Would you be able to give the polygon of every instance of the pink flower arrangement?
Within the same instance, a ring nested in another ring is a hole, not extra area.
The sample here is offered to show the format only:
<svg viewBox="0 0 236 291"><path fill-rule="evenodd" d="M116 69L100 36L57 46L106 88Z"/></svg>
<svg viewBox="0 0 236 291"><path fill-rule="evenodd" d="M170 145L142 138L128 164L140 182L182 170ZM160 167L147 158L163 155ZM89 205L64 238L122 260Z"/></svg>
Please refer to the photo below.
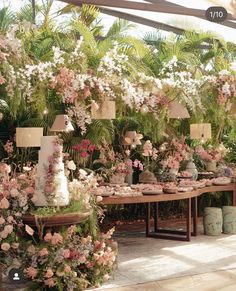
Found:
<svg viewBox="0 0 236 291"><path fill-rule="evenodd" d="M61 148L62 140L61 140L58 138L56 138L53 145L54 149L53 155L48 157L48 167L45 168L45 177L46 179L44 188L44 192L47 200L49 204L50 205L54 198L56 194L56 186L55 177L60 171L61 170L56 168L56 167L60 161L61 152Z"/></svg>
<svg viewBox="0 0 236 291"><path fill-rule="evenodd" d="M97 149L96 145L93 145L89 139L83 139L80 144L78 144L74 146L73 145L73 149L77 152L79 152L81 158L86 158L90 155L91 155L93 151Z"/></svg>
<svg viewBox="0 0 236 291"><path fill-rule="evenodd" d="M219 105L225 105L229 102L232 102L229 100L235 97L236 97L236 93L235 80L233 75L232 75L227 71L221 71L216 81L218 93L218 101Z"/></svg>
<svg viewBox="0 0 236 291"><path fill-rule="evenodd" d="M208 148L207 150L202 147L204 146L199 145L195 148L195 152L203 161L208 162L218 162L223 158L222 153L220 150L212 148Z"/></svg>
<svg viewBox="0 0 236 291"><path fill-rule="evenodd" d="M182 161L187 160L191 151L189 147L187 145L184 138L179 139L175 139L175 138L171 140L171 142L166 144L164 150L161 150L160 155L165 157L160 162L161 166L162 164L163 169L171 169L178 170Z"/></svg>
<svg viewBox="0 0 236 291"><path fill-rule="evenodd" d="M27 277L42 287L50 287L59 286L65 290L76 290L83 282L83 290L88 286L91 275L95 278L98 283L103 281L109 279L109 275L113 269L115 265L117 251L116 246L111 238L113 231L111 229L108 233L99 235L94 239L90 236L81 237L81 234L77 234L77 231L70 231L75 228L72 226L65 231L58 233L47 233L44 237L43 248L39 245L34 246L34 255L32 256L32 251L26 251L25 266L24 271ZM60 244L53 244L52 242L54 237L60 237Z"/></svg>

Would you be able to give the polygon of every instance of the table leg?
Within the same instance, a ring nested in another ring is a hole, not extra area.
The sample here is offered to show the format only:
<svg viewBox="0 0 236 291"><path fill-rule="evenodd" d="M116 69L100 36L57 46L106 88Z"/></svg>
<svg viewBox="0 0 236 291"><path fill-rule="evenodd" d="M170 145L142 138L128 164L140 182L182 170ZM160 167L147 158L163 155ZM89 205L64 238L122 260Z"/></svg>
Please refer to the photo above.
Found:
<svg viewBox="0 0 236 291"><path fill-rule="evenodd" d="M150 216L151 212L150 214L151 210L150 203L151 202L146 203L146 237L149 237L150 233L151 222L150 221Z"/></svg>
<svg viewBox="0 0 236 291"><path fill-rule="evenodd" d="M154 205L154 231L157 232L158 230L158 202L155 202Z"/></svg>
<svg viewBox="0 0 236 291"><path fill-rule="evenodd" d="M236 191L235 189L232 193L232 202L233 206L236 206Z"/></svg>
<svg viewBox="0 0 236 291"><path fill-rule="evenodd" d="M191 198L188 198L187 201L187 206L186 221L186 240L189 241L190 241L191 237Z"/></svg>
<svg viewBox="0 0 236 291"><path fill-rule="evenodd" d="M193 236L197 236L197 220L198 222L197 213L198 210L197 207L198 200L197 202L197 197L193 197L192 200L192 208L193 212L192 210L193 222L193 230L192 234Z"/></svg>

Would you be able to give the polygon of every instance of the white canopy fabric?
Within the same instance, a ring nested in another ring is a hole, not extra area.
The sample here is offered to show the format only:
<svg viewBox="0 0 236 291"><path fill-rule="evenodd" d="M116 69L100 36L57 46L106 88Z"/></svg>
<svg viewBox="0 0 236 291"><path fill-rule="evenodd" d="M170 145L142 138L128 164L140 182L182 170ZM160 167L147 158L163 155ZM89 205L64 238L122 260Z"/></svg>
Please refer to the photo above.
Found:
<svg viewBox="0 0 236 291"><path fill-rule="evenodd" d="M231 20L227 20L228 23L235 23L235 29L224 25L223 24L211 22L205 19L198 18L198 17L176 14L170 13L172 14L157 12L153 12L147 11L126 9L122 8L106 7L102 6L106 9L111 9L111 10L140 17L153 21L160 22L167 25L178 28L186 30L194 30L198 32L205 31L210 31L214 33L217 37L222 38L226 41L236 43L236 25L236 21ZM222 6L230 13L234 16L236 16L236 0L197 0L193 1L185 0L169 0L167 1L160 1L160 4L164 2L169 3L180 5L187 8L206 10L212 6ZM150 3L150 2L158 4L158 0L154 1L132 0L128 0L131 2L133 1L143 3ZM145 24L145 28L141 27L140 31L144 32L146 31L150 31Z"/></svg>
<svg viewBox="0 0 236 291"><path fill-rule="evenodd" d="M142 36L147 32L155 30L156 28L161 30L163 34L169 33L165 31L181 34L185 30L194 30L199 32L204 31L212 31L218 38L222 38L226 41L236 43L236 21L230 20L229 19L225 22L221 24L214 23L206 20L203 13L201 18L193 16L159 12L154 12L142 10L118 8L119 7L112 7L107 6L99 6L101 9L103 21L102 21L105 26L105 30L108 30L111 25L114 21L115 17L124 18L137 23L137 29L132 32L133 35ZM152 5L150 4L161 5L176 5L177 8L183 7L193 9L205 10L212 6L222 6L236 18L236 0L160 0L124 0L127 2L137 2ZM0 8L2 8L4 4L10 4L13 10L21 9L19 8L28 1L25 0L16 0L12 1L8 0L0 1ZM70 3L81 5L81 2L86 4L88 0L62 0L60 1L55 1L54 6L54 11L58 10L58 8ZM115 3L118 5L123 1L113 0L104 1L108 3ZM93 0L93 5L100 1ZM145 25L140 25L144 23L145 21ZM172 7L172 12L174 8ZM229 26L234 26L233 28Z"/></svg>

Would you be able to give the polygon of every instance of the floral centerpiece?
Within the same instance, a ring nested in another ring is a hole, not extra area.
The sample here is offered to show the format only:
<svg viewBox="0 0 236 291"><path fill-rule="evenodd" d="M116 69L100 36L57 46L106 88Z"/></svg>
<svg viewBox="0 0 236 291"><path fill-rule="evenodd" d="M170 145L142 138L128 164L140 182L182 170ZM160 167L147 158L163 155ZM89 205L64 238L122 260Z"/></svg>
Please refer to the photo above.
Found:
<svg viewBox="0 0 236 291"><path fill-rule="evenodd" d="M139 182L146 183L154 183L157 181L155 175L151 172L153 169L156 163L157 157L157 152L158 152L156 148L154 148L150 140L145 141L145 142L143 146L142 156L144 157L145 165L145 170L140 174L139 178Z"/></svg>
<svg viewBox="0 0 236 291"><path fill-rule="evenodd" d="M181 162L188 159L189 158L190 150L185 141L185 140L184 136L183 138L179 139L174 138L168 143L163 146L160 146L160 153L161 159L160 163L162 166L163 170L167 170L177 174L180 166Z"/></svg>
<svg viewBox="0 0 236 291"><path fill-rule="evenodd" d="M120 184L124 183L125 177L128 173L128 166L123 159L122 155L119 153L115 153L111 145L110 145L105 141L103 141L101 146L98 147L98 148L100 152L99 158L94 162L101 164L100 170L105 179L109 179L110 183Z"/></svg>
<svg viewBox="0 0 236 291"><path fill-rule="evenodd" d="M211 146L209 146L206 150L202 145L198 145L195 149L195 152L205 164L207 170L211 172L215 172L216 170L217 163L223 160L223 158L227 155L228 151L229 150L225 148L223 144L220 144L220 146L215 148Z"/></svg>
<svg viewBox="0 0 236 291"><path fill-rule="evenodd" d="M82 141L80 143L73 146L73 150L77 153L77 156L76 156L78 164L84 168L89 167L87 168L91 168L92 162L92 155L94 151L97 148L96 145L92 144L92 142L88 139L82 139Z"/></svg>

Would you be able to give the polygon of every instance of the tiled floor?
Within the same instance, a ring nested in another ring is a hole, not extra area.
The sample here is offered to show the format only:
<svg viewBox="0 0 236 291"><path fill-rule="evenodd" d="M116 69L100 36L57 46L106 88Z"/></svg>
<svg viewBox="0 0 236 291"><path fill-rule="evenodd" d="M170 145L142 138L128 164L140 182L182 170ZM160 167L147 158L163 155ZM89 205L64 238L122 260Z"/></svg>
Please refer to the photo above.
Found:
<svg viewBox="0 0 236 291"><path fill-rule="evenodd" d="M225 290L236 291L236 235L223 235L214 237L201 234L196 237L192 237L191 242L184 242L146 238L143 232L136 231L131 233L124 230L116 235L119 246L118 269L115 273L114 279L109 281L97 290L111 291L131 291L135 290L142 291L162 290L164 291L186 290L206 291Z"/></svg>
<svg viewBox="0 0 236 291"><path fill-rule="evenodd" d="M147 283L143 284L139 284L123 287L104 289L104 290L109 291L176 291L180 290L185 291L236 291L236 269L233 270L220 271L191 276L185 276L177 278L170 279L152 282Z"/></svg>

